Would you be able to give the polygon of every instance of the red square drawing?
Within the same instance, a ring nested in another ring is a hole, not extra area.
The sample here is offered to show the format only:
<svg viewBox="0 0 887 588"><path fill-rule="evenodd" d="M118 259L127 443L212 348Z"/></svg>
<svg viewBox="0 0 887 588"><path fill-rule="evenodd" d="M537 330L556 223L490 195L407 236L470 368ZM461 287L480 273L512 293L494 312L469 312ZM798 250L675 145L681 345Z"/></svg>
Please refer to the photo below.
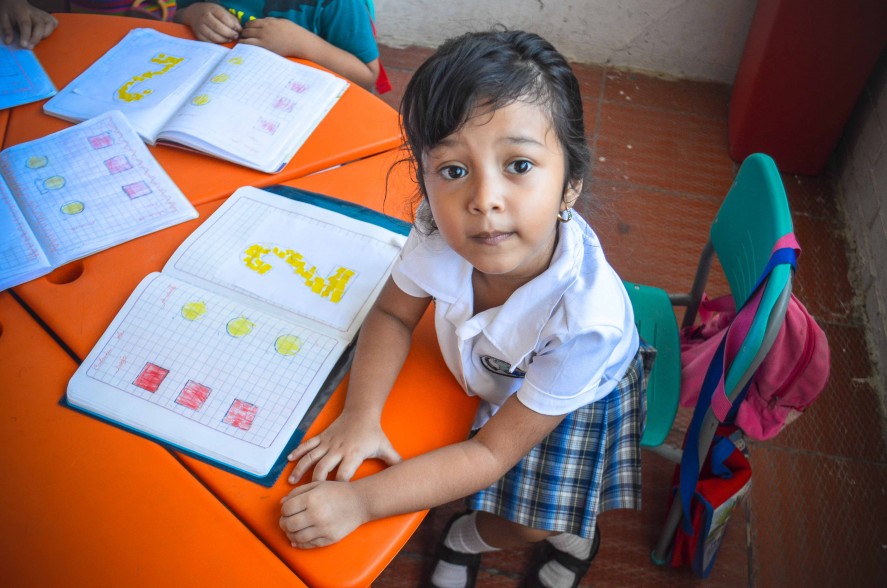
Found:
<svg viewBox="0 0 887 588"><path fill-rule="evenodd" d="M150 194L152 191L149 185L143 181L138 182L122 186L122 188L130 199L135 199Z"/></svg>
<svg viewBox="0 0 887 588"><path fill-rule="evenodd" d="M240 400L235 399L223 420L225 423L243 430L249 430L255 418L258 408L257 406Z"/></svg>
<svg viewBox="0 0 887 588"><path fill-rule="evenodd" d="M207 399L211 391L211 389L190 379L181 391L176 399L176 403L194 410L200 409L203 404Z"/></svg>
<svg viewBox="0 0 887 588"><path fill-rule="evenodd" d="M116 156L104 161L104 163L110 174L115 174L132 169L133 166L125 155L118 155Z"/></svg>
<svg viewBox="0 0 887 588"><path fill-rule="evenodd" d="M135 385L143 389L153 393L156 391L169 372L170 371L149 362L145 366L133 383Z"/></svg>
<svg viewBox="0 0 887 588"><path fill-rule="evenodd" d="M113 145L113 139L109 133L106 132L88 137L88 141L93 149L102 149Z"/></svg>
<svg viewBox="0 0 887 588"><path fill-rule="evenodd" d="M256 123L255 122L254 128L263 132L270 135L274 135L279 127L279 121L274 120L260 117Z"/></svg>

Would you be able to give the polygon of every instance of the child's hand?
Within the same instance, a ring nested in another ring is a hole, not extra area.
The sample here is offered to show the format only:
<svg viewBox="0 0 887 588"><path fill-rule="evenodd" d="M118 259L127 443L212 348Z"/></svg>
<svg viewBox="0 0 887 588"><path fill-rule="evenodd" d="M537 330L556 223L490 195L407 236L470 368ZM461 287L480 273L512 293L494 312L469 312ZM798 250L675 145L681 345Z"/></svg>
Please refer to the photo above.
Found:
<svg viewBox="0 0 887 588"><path fill-rule="evenodd" d="M384 433L376 420L359 417L353 418L344 413L322 433L301 443L288 457L289 461L297 461L289 478L289 483L295 483L314 466L313 481L325 480L330 472L338 466L336 479L342 481L350 480L361 463L367 459L377 458L390 465L400 462L401 458Z"/></svg>
<svg viewBox="0 0 887 588"><path fill-rule="evenodd" d="M327 546L340 540L369 519L366 507L362 498L352 484L344 482L321 481L294 488L282 501L280 527L285 532L293 547L306 548Z"/></svg>
<svg viewBox="0 0 887 588"><path fill-rule="evenodd" d="M5 44L11 44L14 38L16 29L19 33L19 45L24 48L31 49L44 38L50 35L58 25L58 21L51 15L44 11L29 4L27 0L0 0L0 33Z"/></svg>
<svg viewBox="0 0 887 588"><path fill-rule="evenodd" d="M238 19L221 5L208 2L198 2L176 12L175 21L188 25L198 40L216 43L226 43L236 41L241 33L242 28Z"/></svg>
<svg viewBox="0 0 887 588"><path fill-rule="evenodd" d="M286 57L309 58L304 49L307 44L313 42L317 38L311 32L290 20L270 17L250 21L245 24L241 36L241 42L262 47L273 52Z"/></svg>

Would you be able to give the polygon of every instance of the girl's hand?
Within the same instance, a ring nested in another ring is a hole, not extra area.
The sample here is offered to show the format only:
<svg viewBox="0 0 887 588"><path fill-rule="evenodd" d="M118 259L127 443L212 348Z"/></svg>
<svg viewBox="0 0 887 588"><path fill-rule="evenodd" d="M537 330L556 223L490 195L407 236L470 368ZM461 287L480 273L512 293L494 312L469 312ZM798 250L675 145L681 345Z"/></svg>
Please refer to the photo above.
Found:
<svg viewBox="0 0 887 588"><path fill-rule="evenodd" d="M285 532L293 547L304 549L327 546L340 540L369 519L363 499L351 483L322 481L312 483L293 489L282 501L280 527Z"/></svg>
<svg viewBox="0 0 887 588"><path fill-rule="evenodd" d="M367 459L379 458L389 466L399 462L401 458L382 430L377 420L364 417L352 417L343 412L323 433L303 442L288 456L288 460L297 462L289 478L289 483L296 483L308 471L313 467L314 471L312 479L316 481L325 480L331 471L338 467L336 479L340 481L349 481L361 463Z"/></svg>
<svg viewBox="0 0 887 588"><path fill-rule="evenodd" d="M0 0L0 32L3 42L8 45L14 40L16 30L19 34L19 45L23 48L32 49L44 38L50 35L58 25L58 21L53 16L42 10L33 6L26 0Z"/></svg>
<svg viewBox="0 0 887 588"><path fill-rule="evenodd" d="M209 2L199 2L176 12L174 20L189 26L197 39L203 41L221 44L236 41L241 33L242 28L238 19L221 5Z"/></svg>
<svg viewBox="0 0 887 588"><path fill-rule="evenodd" d="M288 57L306 58L308 53L305 49L309 44L316 41L317 37L308 30L289 20L280 18L268 17L249 21L244 25L241 37L242 43L261 47L283 56Z"/></svg>

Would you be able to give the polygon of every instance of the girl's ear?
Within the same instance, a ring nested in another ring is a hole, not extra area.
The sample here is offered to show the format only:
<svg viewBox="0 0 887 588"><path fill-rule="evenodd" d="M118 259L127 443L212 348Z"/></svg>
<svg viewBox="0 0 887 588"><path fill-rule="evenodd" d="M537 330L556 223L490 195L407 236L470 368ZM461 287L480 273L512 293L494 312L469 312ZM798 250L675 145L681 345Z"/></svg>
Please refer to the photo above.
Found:
<svg viewBox="0 0 887 588"><path fill-rule="evenodd" d="M569 182L563 196L561 210L566 210L573 207L582 191L583 179Z"/></svg>

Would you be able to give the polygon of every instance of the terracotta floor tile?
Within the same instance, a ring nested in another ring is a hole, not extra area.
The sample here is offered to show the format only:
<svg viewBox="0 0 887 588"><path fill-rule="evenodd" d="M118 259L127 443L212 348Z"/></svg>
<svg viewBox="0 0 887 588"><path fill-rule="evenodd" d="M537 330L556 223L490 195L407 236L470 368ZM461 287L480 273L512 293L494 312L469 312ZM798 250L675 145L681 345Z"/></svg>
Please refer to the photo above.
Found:
<svg viewBox="0 0 887 588"><path fill-rule="evenodd" d="M670 80L632 72L611 70L606 73L605 82L604 99L612 102L663 109L695 114L725 120L728 114L727 107L729 96L729 87L725 84L684 80Z"/></svg>
<svg viewBox="0 0 887 588"><path fill-rule="evenodd" d="M887 562L883 538L887 536L887 504L883 490L887 485L887 465L837 458L822 454L782 450L765 444L752 447L753 485L750 504L752 511L751 537L755 571L754 586L760 588L795 586L880 586L887 577Z"/></svg>
<svg viewBox="0 0 887 588"><path fill-rule="evenodd" d="M726 120L715 119L692 114L665 111L605 102L601 109L596 146L595 178L625 182L668 190L722 198L731 185L734 174L734 164L727 154L726 142L727 132Z"/></svg>
<svg viewBox="0 0 887 588"><path fill-rule="evenodd" d="M688 292L692 283L700 255L708 238L709 227L720 205L720 201L666 192L633 184L593 181L591 195L592 209L580 209L598 234L608 259L623 279L659 287L674 292ZM728 291L725 281L718 272L713 272L709 292L713 294L722 294Z"/></svg>

